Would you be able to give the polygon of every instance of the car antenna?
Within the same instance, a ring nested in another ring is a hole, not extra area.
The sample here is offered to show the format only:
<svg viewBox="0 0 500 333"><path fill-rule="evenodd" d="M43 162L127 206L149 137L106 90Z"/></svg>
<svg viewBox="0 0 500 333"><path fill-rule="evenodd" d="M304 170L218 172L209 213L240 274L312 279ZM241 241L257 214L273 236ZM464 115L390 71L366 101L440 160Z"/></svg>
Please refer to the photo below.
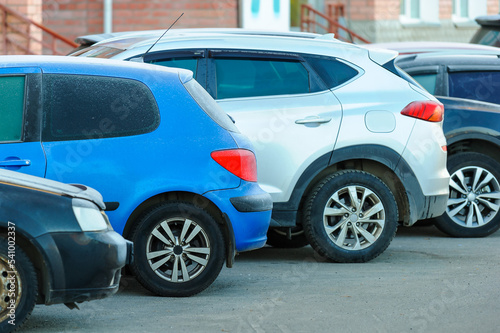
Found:
<svg viewBox="0 0 500 333"><path fill-rule="evenodd" d="M181 14L168 28L151 46L143 55L142 57L144 60L144 58L149 52L161 39L176 23L184 14L185 13L181 13Z"/></svg>

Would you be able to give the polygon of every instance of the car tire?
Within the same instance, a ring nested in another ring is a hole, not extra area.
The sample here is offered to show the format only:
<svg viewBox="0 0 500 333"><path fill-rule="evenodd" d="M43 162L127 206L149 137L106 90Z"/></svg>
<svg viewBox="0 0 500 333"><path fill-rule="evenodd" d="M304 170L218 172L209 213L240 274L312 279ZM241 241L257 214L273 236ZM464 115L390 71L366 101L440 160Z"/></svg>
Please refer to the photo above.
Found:
<svg viewBox="0 0 500 333"><path fill-rule="evenodd" d="M482 237L490 235L500 228L500 164L492 158L484 154L473 152L465 152L452 155L448 159L448 168L450 175L450 193L446 210L443 215L435 219L435 225L443 232L454 237Z"/></svg>
<svg viewBox="0 0 500 333"><path fill-rule="evenodd" d="M132 239L134 246L134 261L131 267L133 273L144 287L157 295L164 296L184 297L193 295L202 291L212 284L219 274L223 266L225 255L225 244L220 228L212 216L205 210L191 203L175 201L159 204L144 215L133 232Z"/></svg>
<svg viewBox="0 0 500 333"><path fill-rule="evenodd" d="M269 228L267 235L267 244L272 246L276 248L298 248L303 247L309 244L304 232L303 228L300 224L299 226L293 227L291 231L291 239L288 238L288 228Z"/></svg>
<svg viewBox="0 0 500 333"><path fill-rule="evenodd" d="M398 211L394 197L387 185L378 178L364 171L346 170L329 176L320 181L307 198L304 213L304 227L305 233L312 247L321 255L332 261L348 263L365 262L371 260L379 255L387 248L394 237L398 226Z"/></svg>
<svg viewBox="0 0 500 333"><path fill-rule="evenodd" d="M38 295L38 282L35 269L31 261L24 251L19 247L14 245L16 241L9 236L3 235L0 238L0 267L1 293L2 297L0 300L0 332L11 332L19 328L26 320L30 315L36 303ZM13 310L7 307L14 305ZM12 313L15 317L10 317ZM11 260L12 267L9 262Z"/></svg>

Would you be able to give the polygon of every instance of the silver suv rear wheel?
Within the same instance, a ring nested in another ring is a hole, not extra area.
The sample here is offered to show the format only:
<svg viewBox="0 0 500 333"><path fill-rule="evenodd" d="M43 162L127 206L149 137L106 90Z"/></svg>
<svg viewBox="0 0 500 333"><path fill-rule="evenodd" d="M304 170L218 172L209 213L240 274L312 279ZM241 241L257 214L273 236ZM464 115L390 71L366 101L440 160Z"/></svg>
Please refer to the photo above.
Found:
<svg viewBox="0 0 500 333"><path fill-rule="evenodd" d="M305 211L304 226L306 236L315 250L320 254L331 260L339 262L363 262L368 261L376 257L386 249L394 237L397 227L397 206L390 190L380 179L368 173L361 171L350 170L337 173L326 178L317 185L308 198Z"/></svg>

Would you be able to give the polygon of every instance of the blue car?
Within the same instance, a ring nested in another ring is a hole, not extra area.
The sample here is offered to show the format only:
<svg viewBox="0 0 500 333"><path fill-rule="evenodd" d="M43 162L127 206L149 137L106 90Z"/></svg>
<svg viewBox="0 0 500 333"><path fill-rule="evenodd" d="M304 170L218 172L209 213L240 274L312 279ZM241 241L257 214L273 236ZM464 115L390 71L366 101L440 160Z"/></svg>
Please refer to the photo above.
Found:
<svg viewBox="0 0 500 333"><path fill-rule="evenodd" d="M231 268L236 253L264 247L272 209L271 197L258 186L255 155L249 140L240 133L232 121L194 79L189 71L161 68L152 65L124 63L117 61L38 56L1 56L0 64L0 167L67 183L80 183L93 187L103 195L107 213L114 230L134 242L134 260L130 269L145 287L156 294L166 296L190 296L207 288L217 277L224 263Z"/></svg>

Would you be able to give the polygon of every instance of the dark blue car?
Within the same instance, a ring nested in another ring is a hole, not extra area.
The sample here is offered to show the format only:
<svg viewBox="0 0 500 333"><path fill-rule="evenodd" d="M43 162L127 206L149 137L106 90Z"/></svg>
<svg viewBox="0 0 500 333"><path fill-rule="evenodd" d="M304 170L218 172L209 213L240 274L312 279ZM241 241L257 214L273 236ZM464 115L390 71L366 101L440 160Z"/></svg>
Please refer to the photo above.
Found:
<svg viewBox="0 0 500 333"><path fill-rule="evenodd" d="M134 242L135 260L130 268L143 285L156 294L168 296L188 296L200 292L211 284L218 275L224 262L231 268L236 253L262 247L265 243L272 207L271 197L257 185L256 163L251 144L238 130L230 119L192 77L189 71L165 69L157 66L101 60L35 56L0 57L0 167L68 183L82 183L97 189L103 196L113 229Z"/></svg>

